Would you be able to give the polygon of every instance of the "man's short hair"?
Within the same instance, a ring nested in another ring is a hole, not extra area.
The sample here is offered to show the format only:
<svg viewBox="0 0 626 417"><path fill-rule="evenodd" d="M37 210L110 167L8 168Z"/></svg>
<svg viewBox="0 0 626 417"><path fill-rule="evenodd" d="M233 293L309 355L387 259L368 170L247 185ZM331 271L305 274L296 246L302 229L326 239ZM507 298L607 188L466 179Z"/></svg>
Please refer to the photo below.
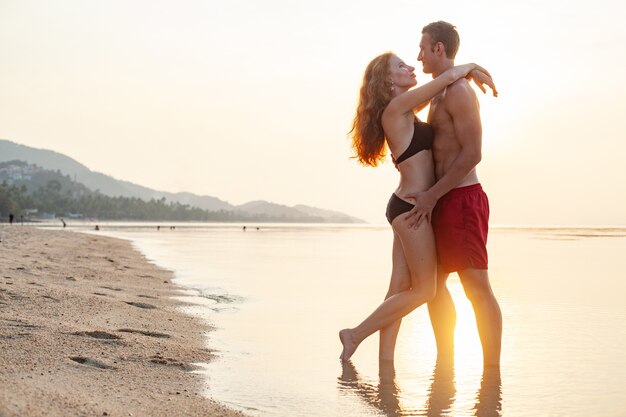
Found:
<svg viewBox="0 0 626 417"><path fill-rule="evenodd" d="M422 30L422 34L427 33L429 34L432 42L431 46L433 49L436 43L440 42L444 45L446 53L446 57L450 59L454 59L459 48L460 42L460 38L455 26L444 21L438 21L426 25Z"/></svg>

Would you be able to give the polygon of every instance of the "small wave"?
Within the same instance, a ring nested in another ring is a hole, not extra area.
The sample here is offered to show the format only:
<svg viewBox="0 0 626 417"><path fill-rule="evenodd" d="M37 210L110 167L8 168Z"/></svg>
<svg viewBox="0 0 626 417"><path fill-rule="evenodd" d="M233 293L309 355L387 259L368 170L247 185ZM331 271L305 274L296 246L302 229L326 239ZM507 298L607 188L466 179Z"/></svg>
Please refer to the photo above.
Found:
<svg viewBox="0 0 626 417"><path fill-rule="evenodd" d="M242 297L237 295L229 294L222 293L222 294L211 292L205 290L199 289L194 289L197 293L196 295L199 297L211 300L219 304L240 304L246 300Z"/></svg>

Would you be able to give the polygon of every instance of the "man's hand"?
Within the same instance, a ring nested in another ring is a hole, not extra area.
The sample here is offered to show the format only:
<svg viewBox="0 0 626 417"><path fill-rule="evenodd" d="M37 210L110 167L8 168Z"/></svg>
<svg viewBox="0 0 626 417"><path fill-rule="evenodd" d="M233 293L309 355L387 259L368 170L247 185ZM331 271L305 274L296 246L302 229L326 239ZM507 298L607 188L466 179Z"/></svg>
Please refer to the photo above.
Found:
<svg viewBox="0 0 626 417"><path fill-rule="evenodd" d="M405 215L404 219L409 221L409 228L417 229L422 223L424 221L430 222L432 211L436 205L437 199L432 196L428 191L411 194L404 194L401 198L414 201L415 207L410 212Z"/></svg>

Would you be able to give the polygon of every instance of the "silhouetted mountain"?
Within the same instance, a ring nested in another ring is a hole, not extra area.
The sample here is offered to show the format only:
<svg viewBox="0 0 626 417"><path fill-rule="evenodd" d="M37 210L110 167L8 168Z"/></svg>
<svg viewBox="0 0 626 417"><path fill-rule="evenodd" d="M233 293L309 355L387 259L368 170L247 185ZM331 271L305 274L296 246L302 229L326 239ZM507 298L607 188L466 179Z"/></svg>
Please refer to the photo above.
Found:
<svg viewBox="0 0 626 417"><path fill-rule="evenodd" d="M123 180L119 180L107 175L93 171L70 157L54 151L34 148L0 139L0 162L17 160L35 164L47 170L58 171L84 185L89 189L113 197L134 197L148 201L152 199L159 200L163 197L168 201L181 203L211 211L238 211L258 216L279 217L287 221L312 221L311 217L320 222L363 223L363 221L342 213L300 205L293 207L262 201L255 201L237 206L212 196L202 196L187 192L171 193L152 189Z"/></svg>
<svg viewBox="0 0 626 417"><path fill-rule="evenodd" d="M364 223L364 221L360 219L356 218L340 212L329 210L303 205L297 205L292 208L311 216L320 217L324 218L325 222L334 223Z"/></svg>
<svg viewBox="0 0 626 417"><path fill-rule="evenodd" d="M68 156L53 151L29 147L4 140L0 140L0 161L22 160L49 170L60 170L63 174L68 175L91 190L99 190L102 194L110 196L136 197L145 200L154 199L158 200L164 197L169 201L174 201L212 211L223 210L232 210L233 206L215 197L209 196L200 196L190 193L172 193L155 190L122 180L118 180L102 173L94 172Z"/></svg>

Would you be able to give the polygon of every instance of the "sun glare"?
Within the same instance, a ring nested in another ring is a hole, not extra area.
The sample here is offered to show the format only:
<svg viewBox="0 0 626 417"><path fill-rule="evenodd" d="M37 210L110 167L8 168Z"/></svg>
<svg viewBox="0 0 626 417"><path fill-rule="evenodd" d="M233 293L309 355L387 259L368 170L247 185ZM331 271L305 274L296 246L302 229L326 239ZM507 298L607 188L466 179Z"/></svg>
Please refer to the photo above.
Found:
<svg viewBox="0 0 626 417"><path fill-rule="evenodd" d="M459 279L455 276L449 279L448 286L454 301L457 314L457 319L455 333L455 367L459 370L468 366L473 367L476 362L482 367L482 350L476 324L474 312L471 304L465 294Z"/></svg>

